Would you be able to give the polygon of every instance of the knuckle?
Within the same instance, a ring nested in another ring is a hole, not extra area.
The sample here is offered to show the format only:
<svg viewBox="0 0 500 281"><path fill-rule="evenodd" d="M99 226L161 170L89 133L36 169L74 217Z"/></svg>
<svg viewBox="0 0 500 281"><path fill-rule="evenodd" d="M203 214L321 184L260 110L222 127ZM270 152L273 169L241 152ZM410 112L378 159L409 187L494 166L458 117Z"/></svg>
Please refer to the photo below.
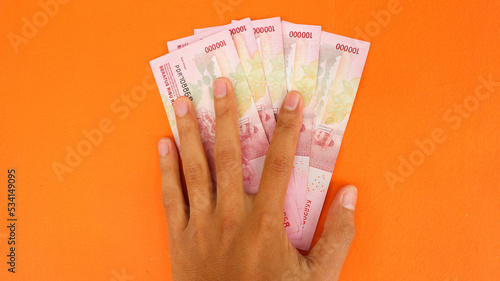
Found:
<svg viewBox="0 0 500 281"><path fill-rule="evenodd" d="M268 169L276 175L279 176L286 176L290 172L290 168L292 161L286 156L281 154L275 155L277 154L273 154L269 155L269 162Z"/></svg>
<svg viewBox="0 0 500 281"><path fill-rule="evenodd" d="M240 165L239 156L240 152L239 149L227 144L230 143L229 141L221 140L221 145L217 146L216 153L215 152L216 158L216 164L220 167L224 169L226 169L235 170L238 166L239 163Z"/></svg>
<svg viewBox="0 0 500 281"><path fill-rule="evenodd" d="M298 130L299 124L296 117L293 113L289 112L285 112L281 113L281 111L278 119L277 128L278 130L287 131Z"/></svg>
<svg viewBox="0 0 500 281"><path fill-rule="evenodd" d="M226 211L224 215L223 216L221 224L222 232L226 234L230 234L234 233L237 227L238 223L236 216L233 213L229 212Z"/></svg>
<svg viewBox="0 0 500 281"><path fill-rule="evenodd" d="M182 141L182 136L191 136L194 134L199 134L196 121L192 119L189 115L187 115L180 118L177 118L178 130L181 139Z"/></svg>
<svg viewBox="0 0 500 281"><path fill-rule="evenodd" d="M266 212L261 212L257 219L257 232L261 235L265 235L263 236L269 235L269 234L274 232L280 225L280 221L273 213L269 211L264 211Z"/></svg>
<svg viewBox="0 0 500 281"><path fill-rule="evenodd" d="M211 199L207 196L203 195L201 192L197 192L191 196L191 207L190 205L191 211L195 210L204 212L208 210L211 204Z"/></svg>
<svg viewBox="0 0 500 281"><path fill-rule="evenodd" d="M160 162L160 168L162 175L167 176L172 173L173 168L171 164L167 161L163 160L161 161Z"/></svg>
<svg viewBox="0 0 500 281"><path fill-rule="evenodd" d="M222 210L221 209L220 222L220 227L222 235L222 239L225 241L232 240L232 239L235 235L236 234L239 227L240 222L240 218L237 213L236 206L234 207L227 207Z"/></svg>
<svg viewBox="0 0 500 281"><path fill-rule="evenodd" d="M350 220L343 222L341 229L342 241L346 242L344 243L350 245L354 239L355 235L355 228L354 223Z"/></svg>
<svg viewBox="0 0 500 281"><path fill-rule="evenodd" d="M186 180L187 181L191 184L197 185L201 185L202 183L202 179L201 174L202 176L205 172L202 164L198 162L194 161L186 161L183 166L183 169Z"/></svg>
<svg viewBox="0 0 500 281"><path fill-rule="evenodd" d="M230 117L233 115L233 107L229 106L226 100L227 99L217 100L216 111L216 117L217 119L221 118L225 118Z"/></svg>
<svg viewBox="0 0 500 281"><path fill-rule="evenodd" d="M231 185L234 181L235 175L240 174L241 167L240 150L231 146L223 145L228 142L222 142L222 145L217 146L215 156L216 154L216 170L220 172L217 173L217 180L220 185L226 186Z"/></svg>
<svg viewBox="0 0 500 281"><path fill-rule="evenodd" d="M170 196L169 196L168 192L164 191L163 190L161 196L163 205L165 209L165 210L169 210L174 204L174 199Z"/></svg>

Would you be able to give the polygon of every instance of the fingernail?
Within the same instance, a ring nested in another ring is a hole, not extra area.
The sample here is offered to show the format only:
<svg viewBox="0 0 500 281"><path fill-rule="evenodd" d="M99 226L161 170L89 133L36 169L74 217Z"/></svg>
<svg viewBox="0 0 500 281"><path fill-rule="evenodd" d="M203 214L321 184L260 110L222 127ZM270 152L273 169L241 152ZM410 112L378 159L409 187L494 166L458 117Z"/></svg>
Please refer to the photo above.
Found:
<svg viewBox="0 0 500 281"><path fill-rule="evenodd" d="M224 80L220 79L216 79L214 82L214 95L217 97L223 97L226 95L227 91L226 86L227 86Z"/></svg>
<svg viewBox="0 0 500 281"><path fill-rule="evenodd" d="M284 103L284 108L288 109L289 110L295 110L298 104L299 100L299 95L295 92L289 92L285 98Z"/></svg>
<svg viewBox="0 0 500 281"><path fill-rule="evenodd" d="M356 188L352 187L353 188L349 188L344 192L342 200L342 205L346 208L352 210L356 209L355 208L356 203L357 199L357 192Z"/></svg>
<svg viewBox="0 0 500 281"><path fill-rule="evenodd" d="M165 156L168 152L169 148L168 147L168 141L165 139L161 139L158 144L158 148L160 156Z"/></svg>
<svg viewBox="0 0 500 281"><path fill-rule="evenodd" d="M178 116L183 116L187 113L188 109L188 105L186 101L187 100L181 99L177 99L174 104L174 106L175 114Z"/></svg>

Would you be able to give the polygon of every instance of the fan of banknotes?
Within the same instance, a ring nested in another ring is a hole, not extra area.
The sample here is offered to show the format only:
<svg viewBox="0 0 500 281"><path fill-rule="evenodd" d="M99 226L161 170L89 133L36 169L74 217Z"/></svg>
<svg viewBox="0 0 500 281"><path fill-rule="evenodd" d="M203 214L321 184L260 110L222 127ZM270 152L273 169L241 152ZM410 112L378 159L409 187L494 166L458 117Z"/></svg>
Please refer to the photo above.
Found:
<svg viewBox="0 0 500 281"><path fill-rule="evenodd" d="M288 187L284 209L284 226L292 244L300 250L309 250L324 202L365 63L370 43L345 37L322 31L321 26L289 23L276 17L267 19L253 20L248 18L225 25L194 30L194 35L167 42L169 53L150 62L177 146L180 147L173 105L177 97L184 95L191 99L196 110L202 142L206 152L213 181L216 186L214 149L215 137L215 118L212 83L218 77L225 76L233 83L238 105L244 188L247 193L254 194L258 189L267 150L272 137L281 104L288 91L295 90L302 94L304 101L303 121L296 152L293 171Z"/></svg>

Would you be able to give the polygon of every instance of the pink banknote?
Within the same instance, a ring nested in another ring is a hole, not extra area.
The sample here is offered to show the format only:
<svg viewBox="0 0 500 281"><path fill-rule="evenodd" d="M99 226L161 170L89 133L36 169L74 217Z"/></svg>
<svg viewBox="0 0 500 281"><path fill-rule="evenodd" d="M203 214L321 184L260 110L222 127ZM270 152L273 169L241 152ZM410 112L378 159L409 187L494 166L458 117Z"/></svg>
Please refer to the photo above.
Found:
<svg viewBox="0 0 500 281"><path fill-rule="evenodd" d="M267 136L270 142L276 123L273 113L272 104L268 89L260 55L254 33L251 19L247 18L227 25L194 30L196 36L201 39L223 30L229 30L232 36L242 64L242 71L248 81L255 103L257 107ZM236 79L243 79L243 77L237 76Z"/></svg>
<svg viewBox="0 0 500 281"><path fill-rule="evenodd" d="M167 42L167 46L170 53L171 53L184 47L190 44L200 40L199 36L195 35L190 35L192 36L183 37L178 39L172 40Z"/></svg>
<svg viewBox="0 0 500 281"><path fill-rule="evenodd" d="M189 97L192 101L196 111L201 136L214 183L216 184L214 147L215 141L215 118L212 87L214 79L221 76L229 78L233 84L238 106L240 137L242 157L244 188L247 193L253 194L257 192L260 182L263 166L269 143L263 128L245 76L241 72L241 63L230 33L225 31L217 33L202 40L193 43L177 51L173 52L151 61L151 65L171 126L176 142L179 147L178 133L172 106L174 101L181 95ZM243 78L237 79L241 74Z"/></svg>
<svg viewBox="0 0 500 281"><path fill-rule="evenodd" d="M369 49L370 43L325 32L322 31L317 86L314 125L312 137L311 154L309 165L309 173L305 209L303 219L303 234L301 239L291 241L298 249L309 250L313 238L330 182L343 137L358 88Z"/></svg>
<svg viewBox="0 0 500 281"><path fill-rule="evenodd" d="M321 36L321 26L316 26L295 24L282 21L284 60L287 89L288 91L295 90L301 93L304 101L303 122L299 136L294 164L294 172L296 195L299 213L303 213L305 206L311 144L312 129L314 113L317 73L319 54L319 48Z"/></svg>

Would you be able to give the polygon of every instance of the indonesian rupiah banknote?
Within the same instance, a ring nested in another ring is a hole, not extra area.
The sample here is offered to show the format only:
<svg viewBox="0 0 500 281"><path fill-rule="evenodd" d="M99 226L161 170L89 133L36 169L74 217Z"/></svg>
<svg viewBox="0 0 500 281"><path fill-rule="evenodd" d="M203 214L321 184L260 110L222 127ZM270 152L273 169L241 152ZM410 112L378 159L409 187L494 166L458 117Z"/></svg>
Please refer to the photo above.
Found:
<svg viewBox="0 0 500 281"><path fill-rule="evenodd" d="M281 20L278 16L273 18L254 20L252 21L254 32L261 56L264 71L268 87L273 108L276 118L284 98L287 93L287 87L284 61L283 46L283 35L281 25Z"/></svg>
<svg viewBox="0 0 500 281"><path fill-rule="evenodd" d="M293 170L294 175L297 203L299 214L303 214L305 203L311 145L311 139L315 100L317 74L319 54L319 48L321 36L321 27L319 26L296 24L282 21L283 44L287 91L296 90L302 95L304 102L303 119L302 126L300 130Z"/></svg>
<svg viewBox="0 0 500 281"><path fill-rule="evenodd" d="M285 206L284 224L292 244L301 250L309 250L321 212L352 106L369 48L369 43L321 31L321 27L282 22L279 17L252 21L248 19L234 21L228 25L197 29L194 35L167 42L170 51L192 46L213 38L214 34L226 30L226 37L232 38L237 58L241 64L234 67L228 74L234 83L241 82L234 88L240 87L246 88L245 92L256 101L255 97L259 98L260 103L255 102L253 116L258 115L261 125L253 124L263 132L268 140L266 150L274 132L275 120L284 97L289 90L296 90L302 94L304 101L304 117L298 143L292 176L293 180L289 184ZM213 150L214 130L201 129L213 126L213 96L211 92L211 84L218 75L226 76L217 63L212 71L212 66L206 67L212 75L203 75L201 79L203 95L200 102L208 108L212 107L212 112L206 111L202 105L197 112L203 141L209 162L214 162ZM162 96L177 143L178 139L173 113L172 101ZM254 171L258 172L259 181L263 166L265 152L261 156L259 165L246 170L244 156L243 164L246 178L249 174L255 179ZM242 154L250 155L254 148L244 152L242 132L252 132L240 126L240 136L242 143ZM257 192L258 182L249 189L249 184L245 178L245 190L248 194ZM159 67L154 77L160 82L164 77ZM215 177L215 167L211 164L212 177ZM241 84L243 79L249 83L246 87ZM211 80L205 86L205 76ZM199 64L195 67L201 72Z"/></svg>
<svg viewBox="0 0 500 281"><path fill-rule="evenodd" d="M227 77L233 84L238 106L239 124L242 159L244 189L248 193L253 194L257 192L260 182L265 157L269 144L263 128L246 79L236 79L241 68L241 63L230 34L224 31L215 34L200 41L195 42L177 51L165 55L150 62L170 123L177 145L180 149L179 140L175 117L173 110L173 103L178 97L184 95L191 99L195 108L202 141L210 168L213 182L216 184L214 145L215 145L215 117L212 86L215 79L222 76Z"/></svg>
<svg viewBox="0 0 500 281"><path fill-rule="evenodd" d="M276 119L283 100L287 93L287 87L284 61L283 46L283 36L280 17L273 17L264 19L252 20L252 23L263 66L272 104ZM232 20L233 23L238 21Z"/></svg>
<svg viewBox="0 0 500 281"><path fill-rule="evenodd" d="M255 37L251 20L247 18L226 25L194 30L195 36L201 39L223 30L228 30L231 34L242 64L242 68L240 72L241 77L237 75L236 79L242 79L246 76L263 125L270 142L272 137L276 123L273 113L272 104L267 85L260 55Z"/></svg>
<svg viewBox="0 0 500 281"><path fill-rule="evenodd" d="M188 36L173 40L167 42L167 46L170 53L171 53L184 47L190 44L200 40L199 36L195 35L192 35Z"/></svg>
<svg viewBox="0 0 500 281"><path fill-rule="evenodd" d="M306 201L303 223L303 238L291 241L298 249L309 250L323 206L343 137L358 88L369 49L370 43L325 32L322 31L317 84L315 114L309 166Z"/></svg>

